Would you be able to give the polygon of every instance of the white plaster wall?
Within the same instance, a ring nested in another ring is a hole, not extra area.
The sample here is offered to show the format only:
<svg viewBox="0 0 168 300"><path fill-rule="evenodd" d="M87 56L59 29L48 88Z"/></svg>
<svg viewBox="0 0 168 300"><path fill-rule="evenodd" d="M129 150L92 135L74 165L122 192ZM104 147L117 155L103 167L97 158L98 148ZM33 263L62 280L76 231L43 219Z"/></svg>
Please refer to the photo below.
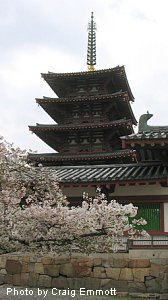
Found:
<svg viewBox="0 0 168 300"><path fill-rule="evenodd" d="M167 232L168 232L168 203L164 203L164 231Z"/></svg>
<svg viewBox="0 0 168 300"><path fill-rule="evenodd" d="M116 196L132 196L151 195L155 195L153 196L160 195L168 195L168 188L166 187L162 187L159 185L150 185L145 186L118 186L115 188L115 192L110 194L112 197L112 198ZM63 193L68 196L71 197L82 197L83 193L83 192L87 192L89 195L90 196L94 196L95 194L95 187L67 187L63 188Z"/></svg>
<svg viewBox="0 0 168 300"><path fill-rule="evenodd" d="M151 185L141 186L137 185L139 186L117 186L114 193L110 194L113 196L131 196L150 195L168 195L168 188L166 187L162 187L159 185Z"/></svg>

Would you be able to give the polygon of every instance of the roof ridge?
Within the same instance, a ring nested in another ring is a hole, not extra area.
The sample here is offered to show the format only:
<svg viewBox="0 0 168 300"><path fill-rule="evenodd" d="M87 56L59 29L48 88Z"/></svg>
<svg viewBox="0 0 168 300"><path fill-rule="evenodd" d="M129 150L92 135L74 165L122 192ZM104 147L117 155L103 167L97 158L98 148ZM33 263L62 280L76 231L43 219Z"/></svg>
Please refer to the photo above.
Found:
<svg viewBox="0 0 168 300"><path fill-rule="evenodd" d="M143 167L148 166L158 166L160 165L161 167L161 164L157 162L157 163L155 162L151 162L153 163L138 163L122 164L115 164L99 165L86 165L70 166L53 166L48 168L63 169L81 169L83 168L88 169L92 168L90 169L95 169L99 168L97 169L108 168L117 168L132 167L136 166L134 167L145 166Z"/></svg>
<svg viewBox="0 0 168 300"><path fill-rule="evenodd" d="M124 69L124 65L121 66L117 65L116 67L104 69L98 69L91 72L89 71L85 71L69 72L64 72L60 73L62 72L59 73L48 71L48 73L41 73L42 78L44 74L44 76L49 75L59 75L61 76L68 75L66 76L71 75L76 75L85 74L92 75L96 73L107 72L113 71L118 69L120 70Z"/></svg>

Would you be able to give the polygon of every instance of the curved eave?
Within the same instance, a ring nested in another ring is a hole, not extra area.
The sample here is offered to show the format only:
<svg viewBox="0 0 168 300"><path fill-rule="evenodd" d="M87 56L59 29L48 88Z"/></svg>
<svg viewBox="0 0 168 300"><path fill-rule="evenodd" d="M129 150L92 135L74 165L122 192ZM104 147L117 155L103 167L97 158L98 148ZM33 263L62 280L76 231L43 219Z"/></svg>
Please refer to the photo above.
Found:
<svg viewBox="0 0 168 300"><path fill-rule="evenodd" d="M137 122L138 123L136 119L131 106L129 102L128 103L128 107L129 113L131 117L131 119L134 125L137 126Z"/></svg>
<svg viewBox="0 0 168 300"><path fill-rule="evenodd" d="M115 92L117 93L102 95L92 95L76 97L58 98L42 97L44 98L36 98L36 102L41 105L41 104L54 103L68 103L79 102L94 101L98 101L96 100L102 101L114 99L118 99L119 98L123 99L123 101L131 101L127 92Z"/></svg>
<svg viewBox="0 0 168 300"><path fill-rule="evenodd" d="M131 101L135 100L129 85L124 66L118 66L114 68L112 68L99 70L83 72L65 73L57 73L51 72L45 73L41 73L42 78L46 81L53 90L58 96L61 96L59 85L66 85L67 81L71 80L82 79L103 77L111 74L117 79L115 80L120 80L120 87L124 92L128 91Z"/></svg>
<svg viewBox="0 0 168 300"><path fill-rule="evenodd" d="M126 86L127 88L126 90L128 91L130 99L132 99L133 102L135 98L134 97L131 90L127 77L125 70L125 68L126 67L122 66L120 72L121 73L116 73L116 76L120 77L123 83L123 86Z"/></svg>
<svg viewBox="0 0 168 300"><path fill-rule="evenodd" d="M121 158L130 157L135 157L136 155L136 151L134 150L120 150L116 151L108 153L88 153L80 154L76 153L75 155L73 154L65 154L65 155L57 153L43 154L30 154L29 153L28 158L30 161L47 162L74 161L87 161L111 159Z"/></svg>
<svg viewBox="0 0 168 300"><path fill-rule="evenodd" d="M92 71L71 72L67 73L60 73L50 72L50 71L47 73L41 73L41 76L46 80L52 78L57 78L61 79L70 78L80 78L84 76L92 77L98 74L105 74L113 72L120 72L123 67L124 66L115 66L117 67L105 69L95 70L91 72Z"/></svg>
<svg viewBox="0 0 168 300"><path fill-rule="evenodd" d="M123 120L112 121L114 122L105 123L91 124L90 123L78 125L48 125L38 124L35 126L29 126L29 129L34 132L39 132L46 131L44 132L55 131L62 131L77 130L81 130L100 129L107 129L113 127L127 126L128 128L132 128L132 121L130 120L125 120L121 119Z"/></svg>

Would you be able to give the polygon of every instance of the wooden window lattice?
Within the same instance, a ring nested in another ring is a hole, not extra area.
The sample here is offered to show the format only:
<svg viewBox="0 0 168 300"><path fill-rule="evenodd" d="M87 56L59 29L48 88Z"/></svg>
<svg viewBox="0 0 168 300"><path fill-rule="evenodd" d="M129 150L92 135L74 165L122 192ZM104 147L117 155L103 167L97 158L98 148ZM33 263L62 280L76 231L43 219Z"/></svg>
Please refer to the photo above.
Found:
<svg viewBox="0 0 168 300"><path fill-rule="evenodd" d="M156 203L152 203L154 204L139 204L135 205L138 207L138 212L136 218L137 219L142 217L143 218L147 221L147 225L143 226L144 229L148 231L149 230L155 231L159 231L160 229L160 221L161 211L160 204Z"/></svg>

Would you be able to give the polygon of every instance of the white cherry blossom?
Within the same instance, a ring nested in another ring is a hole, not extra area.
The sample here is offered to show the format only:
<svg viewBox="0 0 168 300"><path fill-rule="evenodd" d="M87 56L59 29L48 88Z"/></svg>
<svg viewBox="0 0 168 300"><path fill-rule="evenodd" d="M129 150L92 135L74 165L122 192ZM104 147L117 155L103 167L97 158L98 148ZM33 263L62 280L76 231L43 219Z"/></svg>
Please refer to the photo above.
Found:
<svg viewBox="0 0 168 300"><path fill-rule="evenodd" d="M59 187L58 181L52 169L46 168L41 165L37 167L27 163L27 152L18 148L14 148L13 145L8 143L1 137L0 140L0 240L0 253L15 251L43 251L41 252L55 251L60 252L77 250L84 252L99 251L97 252L110 251L117 251L119 246L122 245L122 236L127 235L129 239L142 235L146 238L147 234L145 230L138 230L139 225L145 225L146 221L142 219L136 221L137 208L131 204L125 205L120 204L113 200L108 202L104 194L101 193L100 187L97 189L95 197L92 198L85 192L80 207L71 207Z"/></svg>

